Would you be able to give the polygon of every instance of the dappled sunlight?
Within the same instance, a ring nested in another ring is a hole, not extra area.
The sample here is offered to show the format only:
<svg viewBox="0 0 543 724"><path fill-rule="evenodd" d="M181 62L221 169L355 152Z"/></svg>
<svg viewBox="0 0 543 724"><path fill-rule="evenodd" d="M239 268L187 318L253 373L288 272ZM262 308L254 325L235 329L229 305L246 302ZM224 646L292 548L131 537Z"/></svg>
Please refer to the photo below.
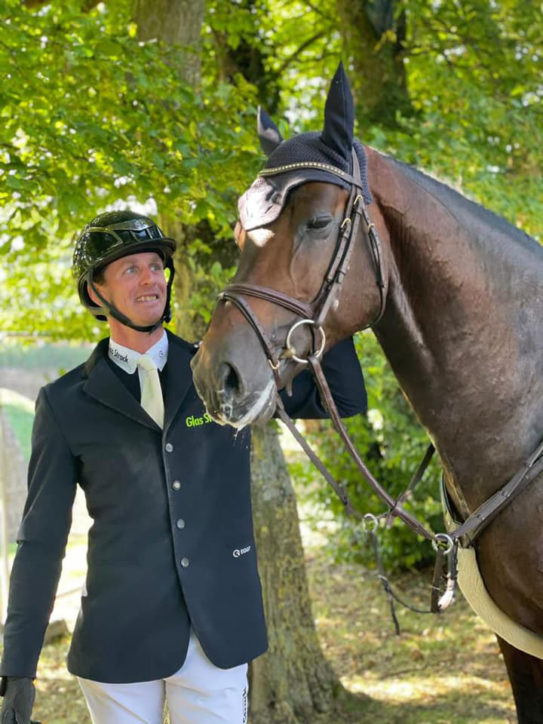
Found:
<svg viewBox="0 0 543 724"><path fill-rule="evenodd" d="M379 678L379 674L368 672L362 675L341 678L342 683L346 688L355 693L363 693L381 701L396 704L406 702L413 704L417 702L423 702L427 703L438 700L453 691L456 695L473 697L479 693L487 694L494 692L498 697L503 695L504 682L493 682L477 677L469 676L462 674L445 676L433 674L426 670L419 676L404 676L400 679L396 678Z"/></svg>
<svg viewBox="0 0 543 724"><path fill-rule="evenodd" d="M493 634L471 610L460 594L455 604L442 615L419 615L398 606L397 612L402 634L395 635L386 597L374 573L360 566L334 563L322 548L310 546L306 540L308 555L308 571L315 621L323 650L349 695L370 698L368 722L401 722L405 724L450 724L455 721L464 724L502 724L516 721L512 696L503 661ZM425 605L427 592L423 573L399 575L400 590L410 602L422 598Z"/></svg>

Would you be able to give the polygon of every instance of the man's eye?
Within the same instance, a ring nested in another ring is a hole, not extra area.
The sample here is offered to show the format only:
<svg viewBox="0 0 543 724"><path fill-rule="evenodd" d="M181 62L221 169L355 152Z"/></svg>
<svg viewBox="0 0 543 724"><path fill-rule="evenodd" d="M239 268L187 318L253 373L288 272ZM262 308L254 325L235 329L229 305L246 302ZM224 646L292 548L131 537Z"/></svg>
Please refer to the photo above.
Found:
<svg viewBox="0 0 543 724"><path fill-rule="evenodd" d="M163 265L159 263L158 263L151 265L151 270L155 272L162 272L164 269Z"/></svg>

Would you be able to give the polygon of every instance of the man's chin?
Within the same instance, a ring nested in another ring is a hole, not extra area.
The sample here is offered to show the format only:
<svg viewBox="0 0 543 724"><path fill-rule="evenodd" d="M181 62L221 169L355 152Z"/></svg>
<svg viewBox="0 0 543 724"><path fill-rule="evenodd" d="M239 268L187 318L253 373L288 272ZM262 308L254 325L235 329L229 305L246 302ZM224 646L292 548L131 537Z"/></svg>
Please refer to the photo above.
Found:
<svg viewBox="0 0 543 724"><path fill-rule="evenodd" d="M130 321L134 326L141 327L149 327L156 328L163 323L163 312L154 312L156 313L142 314L126 315Z"/></svg>

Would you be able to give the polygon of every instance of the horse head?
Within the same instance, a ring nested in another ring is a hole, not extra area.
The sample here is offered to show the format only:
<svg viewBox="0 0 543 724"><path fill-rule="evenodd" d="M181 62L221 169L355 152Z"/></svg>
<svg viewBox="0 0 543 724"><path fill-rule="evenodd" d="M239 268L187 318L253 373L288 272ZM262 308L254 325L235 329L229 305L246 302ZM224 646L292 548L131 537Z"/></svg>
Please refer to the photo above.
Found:
<svg viewBox="0 0 543 724"><path fill-rule="evenodd" d="M304 133L284 141L276 125L264 112L259 111L258 130L262 148L269 157L263 171L239 200L239 218L234 235L242 255L232 284L223 292L193 365L195 385L208 410L217 421L239 427L268 418L274 413L277 388L287 385L304 366L308 353L320 354L337 341L372 323L383 309L385 281L381 277L381 264L378 240L368 238L364 204L371 199L366 177L365 148L353 138L354 112L352 95L342 64L333 78L325 106L324 127L321 133Z"/></svg>

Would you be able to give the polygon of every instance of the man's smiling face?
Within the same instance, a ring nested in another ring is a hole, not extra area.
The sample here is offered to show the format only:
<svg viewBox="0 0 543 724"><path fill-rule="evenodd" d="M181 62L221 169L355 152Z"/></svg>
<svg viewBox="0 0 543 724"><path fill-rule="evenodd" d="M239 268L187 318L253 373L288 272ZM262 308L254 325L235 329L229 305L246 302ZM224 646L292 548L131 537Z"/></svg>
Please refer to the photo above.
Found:
<svg viewBox="0 0 543 724"><path fill-rule="evenodd" d="M165 277L163 260L157 252L141 252L122 257L112 262L106 267L100 280L95 283L100 293L123 314L135 324L141 326L151 325L161 318L165 307L167 295L167 286Z"/></svg>

